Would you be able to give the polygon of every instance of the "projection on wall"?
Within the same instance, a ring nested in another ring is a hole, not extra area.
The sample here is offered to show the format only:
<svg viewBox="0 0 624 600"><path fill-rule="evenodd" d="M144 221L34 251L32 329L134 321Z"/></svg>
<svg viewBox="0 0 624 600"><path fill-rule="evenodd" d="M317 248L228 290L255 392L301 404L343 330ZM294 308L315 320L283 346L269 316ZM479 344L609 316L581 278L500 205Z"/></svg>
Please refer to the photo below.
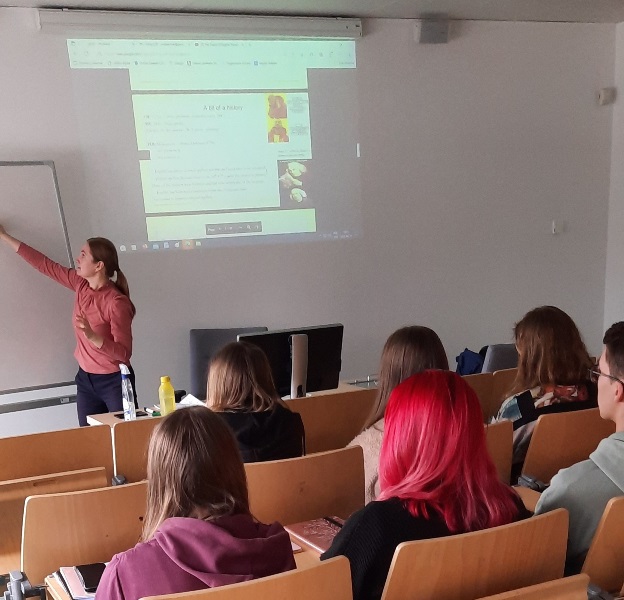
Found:
<svg viewBox="0 0 624 600"><path fill-rule="evenodd" d="M355 237L361 234L355 40L229 40L67 39L77 116L83 141L86 199L93 232L106 231L122 251L190 249L217 245Z"/></svg>

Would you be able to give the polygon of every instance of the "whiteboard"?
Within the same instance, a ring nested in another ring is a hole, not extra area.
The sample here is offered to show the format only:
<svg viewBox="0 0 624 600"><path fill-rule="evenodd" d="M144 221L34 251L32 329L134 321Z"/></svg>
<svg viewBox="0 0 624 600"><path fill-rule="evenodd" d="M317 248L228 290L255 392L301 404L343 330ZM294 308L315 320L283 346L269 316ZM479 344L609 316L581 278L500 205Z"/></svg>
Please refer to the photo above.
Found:
<svg viewBox="0 0 624 600"><path fill-rule="evenodd" d="M55 385L73 380L77 369L73 354L75 343L72 320L73 292L36 271L6 245L1 243L0 254L0 346L2 350L0 361L0 403L10 396L1 394L9 390L16 391L32 387ZM11 235L27 243L63 265L74 267L72 259L54 165L53 161L35 161L31 162L0 162L0 221Z"/></svg>

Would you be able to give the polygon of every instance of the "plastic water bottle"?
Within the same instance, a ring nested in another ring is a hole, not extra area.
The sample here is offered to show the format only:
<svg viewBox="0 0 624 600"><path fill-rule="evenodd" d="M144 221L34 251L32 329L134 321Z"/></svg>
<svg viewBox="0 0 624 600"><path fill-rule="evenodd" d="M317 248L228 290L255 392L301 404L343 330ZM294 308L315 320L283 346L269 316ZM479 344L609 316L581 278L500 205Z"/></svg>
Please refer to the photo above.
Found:
<svg viewBox="0 0 624 600"><path fill-rule="evenodd" d="M126 421L136 420L136 415L134 395L131 381L129 377L130 373L129 369L125 364L120 364L122 383L122 398L124 417L125 422Z"/></svg>
<svg viewBox="0 0 624 600"><path fill-rule="evenodd" d="M160 412L163 417L175 410L175 392L170 380L170 376L162 376L160 379L161 383L159 389Z"/></svg>

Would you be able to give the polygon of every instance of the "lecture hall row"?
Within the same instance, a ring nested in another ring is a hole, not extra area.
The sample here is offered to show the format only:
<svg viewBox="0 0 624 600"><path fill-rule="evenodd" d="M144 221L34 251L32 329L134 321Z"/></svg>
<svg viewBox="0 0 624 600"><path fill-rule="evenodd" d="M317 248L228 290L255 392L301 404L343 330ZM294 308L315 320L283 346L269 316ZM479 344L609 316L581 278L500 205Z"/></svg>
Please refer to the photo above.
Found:
<svg viewBox="0 0 624 600"><path fill-rule="evenodd" d="M151 418L131 422L0 439L0 504L1 531L0 572L21 568L35 585L62 566L110 560L111 556L135 545L140 536L145 509L146 449L152 430L161 419ZM563 509L509 525L475 533L404 544L397 550L382 598L405 598L415 593L424 598L478 598L534 585L526 591L526 598L585 598L588 579L607 591L618 592L624 581L624 500L615 498L608 506L580 575L559 581L563 575L567 535L567 514ZM362 450L358 447L344 448L361 429L374 401L376 391L342 386L340 390L290 401L289 407L301 414L305 426L308 453L305 457L245 465L252 514L262 522L296 523L328 514L345 518L364 505L364 479ZM558 470L587 458L602 438L612 434L612 424L601 420L597 409L540 416L532 439L523 471L547 483ZM193 594L191 598L222 594L228 598L351 598L349 562L343 557L320 563L317 554L305 548L295 555L298 571ZM513 370L465 377L479 396L485 419L496 413L500 400L515 374ZM485 425L488 448L501 478L508 483L511 469L512 437L511 422ZM519 489L527 508L535 507L537 491ZM114 474L125 476L128 485L109 486ZM52 579L50 593L59 600L67 600ZM482 570L496 555L496 569Z"/></svg>

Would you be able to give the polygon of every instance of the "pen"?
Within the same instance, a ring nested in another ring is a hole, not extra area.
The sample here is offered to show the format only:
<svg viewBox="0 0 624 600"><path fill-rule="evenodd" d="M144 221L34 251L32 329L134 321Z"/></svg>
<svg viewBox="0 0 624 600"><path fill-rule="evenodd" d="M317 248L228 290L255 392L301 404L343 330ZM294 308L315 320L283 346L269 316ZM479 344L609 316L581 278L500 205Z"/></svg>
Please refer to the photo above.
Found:
<svg viewBox="0 0 624 600"><path fill-rule="evenodd" d="M343 524L336 520L336 519L326 516L324 516L323 519L324 520L328 522L330 524L334 525L339 528L342 528Z"/></svg>

